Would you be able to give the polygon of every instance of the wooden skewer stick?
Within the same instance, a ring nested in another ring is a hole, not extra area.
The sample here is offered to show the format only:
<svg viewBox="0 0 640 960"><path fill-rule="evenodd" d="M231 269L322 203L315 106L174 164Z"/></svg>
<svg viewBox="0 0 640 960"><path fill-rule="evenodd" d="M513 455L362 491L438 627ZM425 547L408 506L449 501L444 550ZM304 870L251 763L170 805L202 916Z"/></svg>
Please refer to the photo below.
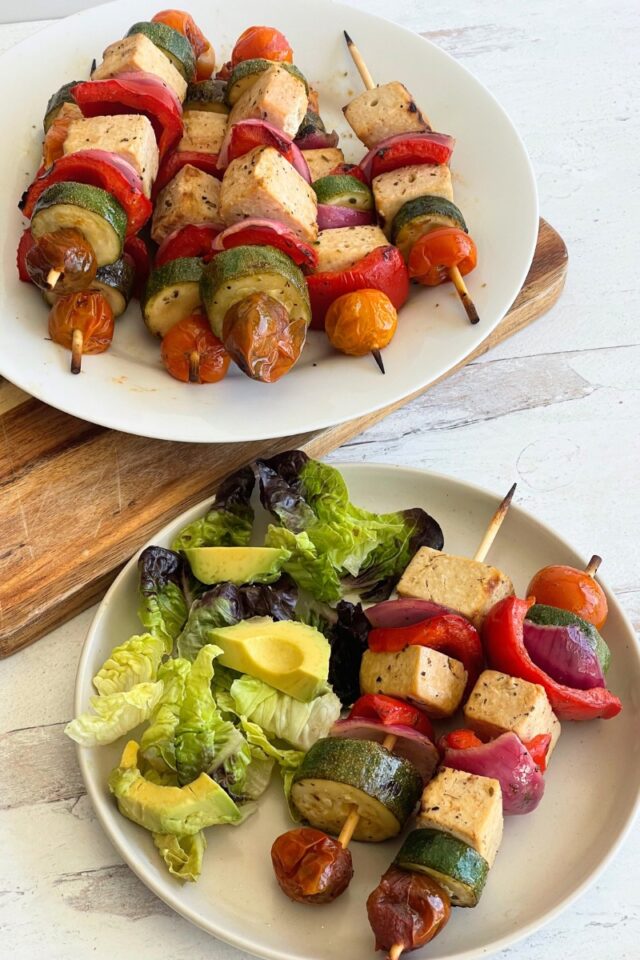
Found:
<svg viewBox="0 0 640 960"><path fill-rule="evenodd" d="M590 577L594 577L602 562L602 558L597 555L593 555L589 563L585 569L585 573L587 573Z"/></svg>
<svg viewBox="0 0 640 960"><path fill-rule="evenodd" d="M386 373L382 357L379 349L375 349L371 350L371 353L377 364L382 374Z"/></svg>
<svg viewBox="0 0 640 960"><path fill-rule="evenodd" d="M70 369L72 374L79 374L81 371L83 344L83 331L77 328L73 330L72 336L71 357L71 365Z"/></svg>
<svg viewBox="0 0 640 960"><path fill-rule="evenodd" d="M62 274L61 271L56 270L52 268L49 272L47 276L46 282L49 289L53 290Z"/></svg>
<svg viewBox="0 0 640 960"><path fill-rule="evenodd" d="M338 840L342 847L346 848L350 842L359 822L360 816L355 804L344 823L341 831ZM392 751L397 741L397 736L392 734L388 734L381 745L387 750Z"/></svg>
<svg viewBox="0 0 640 960"><path fill-rule="evenodd" d="M517 485L518 484L514 483L492 517L489 523L473 558L476 561L483 563L503 522L511 504Z"/></svg>
<svg viewBox="0 0 640 960"><path fill-rule="evenodd" d="M389 952L389 960L399 960L401 955L404 950L404 946L401 944L394 944Z"/></svg>
<svg viewBox="0 0 640 960"><path fill-rule="evenodd" d="M458 267L454 266L449 269L449 277L453 284L469 319L472 324L478 323L480 319L476 308L470 296ZM344 30L344 34L350 54L366 89L371 91L376 85L360 52L348 32Z"/></svg>
<svg viewBox="0 0 640 960"><path fill-rule="evenodd" d="M189 382L194 383L200 383L200 355L197 350L193 350L189 355Z"/></svg>

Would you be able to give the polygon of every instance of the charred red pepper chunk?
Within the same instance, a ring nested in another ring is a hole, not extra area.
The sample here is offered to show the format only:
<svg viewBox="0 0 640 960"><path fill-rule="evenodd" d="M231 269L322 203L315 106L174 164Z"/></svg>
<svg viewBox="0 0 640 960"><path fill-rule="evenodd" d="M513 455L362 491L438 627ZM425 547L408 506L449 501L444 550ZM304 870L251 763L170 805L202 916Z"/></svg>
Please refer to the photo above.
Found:
<svg viewBox="0 0 640 960"><path fill-rule="evenodd" d="M185 257L197 257L208 263L214 255L213 242L220 232L217 228L207 225L200 225L190 224L169 235L160 246L155 257L155 267L160 266L172 260Z"/></svg>
<svg viewBox="0 0 640 960"><path fill-rule="evenodd" d="M365 694L354 703L349 714L349 719L372 719L380 721L383 725L400 725L414 728L419 732L432 739L434 735L432 724L428 717L418 708L401 700L382 694Z"/></svg>

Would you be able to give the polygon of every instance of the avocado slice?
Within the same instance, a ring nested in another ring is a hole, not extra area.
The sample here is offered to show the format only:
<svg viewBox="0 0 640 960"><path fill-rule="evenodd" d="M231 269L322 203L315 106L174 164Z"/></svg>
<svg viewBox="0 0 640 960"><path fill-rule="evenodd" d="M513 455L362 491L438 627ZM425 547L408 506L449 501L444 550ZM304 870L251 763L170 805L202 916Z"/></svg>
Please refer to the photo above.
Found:
<svg viewBox="0 0 640 960"><path fill-rule="evenodd" d="M284 562L292 555L287 549L270 547L241 547L214 546L191 548L183 551L194 575L201 583L210 584L229 582L239 585L253 582L270 583L279 578Z"/></svg>
<svg viewBox="0 0 640 960"><path fill-rule="evenodd" d="M239 672L248 674L301 701L311 701L324 690L328 679L330 646L325 636L313 627L294 621L276 621L268 617L256 617L230 626L208 630L208 641L221 647L224 653L218 659L219 663Z"/></svg>
<svg viewBox="0 0 640 960"><path fill-rule="evenodd" d="M218 783L202 772L196 780L182 787L164 786L145 779L138 767L138 743L132 740L126 744L118 767L113 770L109 778L109 788L116 798L120 812L127 818L153 832L178 835L193 835L203 828L217 824L238 822L242 815L234 802Z"/></svg>

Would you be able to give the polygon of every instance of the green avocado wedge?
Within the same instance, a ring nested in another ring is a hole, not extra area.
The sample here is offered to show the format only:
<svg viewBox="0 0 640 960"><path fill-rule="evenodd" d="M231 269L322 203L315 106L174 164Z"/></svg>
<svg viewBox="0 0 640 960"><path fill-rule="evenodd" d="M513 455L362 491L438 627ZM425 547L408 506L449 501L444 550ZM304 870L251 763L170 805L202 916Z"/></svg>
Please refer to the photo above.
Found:
<svg viewBox="0 0 640 960"><path fill-rule="evenodd" d="M244 547L213 546L191 548L184 551L185 556L196 579L207 585L224 582L229 582L239 585L250 583L271 583L279 578L284 562L292 555L288 550L270 547Z"/></svg>

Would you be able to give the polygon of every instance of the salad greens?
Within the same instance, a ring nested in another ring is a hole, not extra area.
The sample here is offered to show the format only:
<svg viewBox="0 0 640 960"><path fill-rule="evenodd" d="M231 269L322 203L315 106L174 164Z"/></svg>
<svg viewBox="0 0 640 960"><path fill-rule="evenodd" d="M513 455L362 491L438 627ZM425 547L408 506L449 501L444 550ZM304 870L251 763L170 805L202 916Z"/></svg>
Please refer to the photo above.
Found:
<svg viewBox="0 0 640 960"><path fill-rule="evenodd" d="M92 680L98 694L90 698L91 710L70 721L64 732L82 746L109 744L145 723L138 740L130 740L108 781L122 814L150 831L159 854L171 874L181 881L195 881L201 872L206 840L202 829L218 823L240 824L252 813L278 767L287 799L293 778L308 749L328 733L344 707L359 696L359 670L370 627L361 605L342 598L352 590L365 599L386 599L414 552L424 544L439 549L444 545L439 525L419 507L387 514L375 514L351 504L345 482L337 469L309 459L301 450L256 462L262 504L273 518L264 545L286 548L291 554L275 583L216 583L209 587L196 579L184 551L195 546L248 546L253 535L255 474L252 466L241 468L222 482L206 515L183 528L169 549L151 545L139 557L139 618L145 631L118 643ZM212 642L214 630L258 617L305 623L324 634L330 646L328 682L311 702L302 702L249 674L241 674L216 662L223 650Z"/></svg>
<svg viewBox="0 0 640 960"><path fill-rule="evenodd" d="M262 505L277 519L279 526L269 526L265 545L287 548L293 556L283 565L299 586L321 600L334 603L350 590L358 591L366 600L386 599L416 550L425 544L437 550L443 547L442 531L437 522L422 509L416 508L385 514L375 514L351 504L345 480L336 468L308 458L301 450L285 452L271 459L257 461Z"/></svg>

